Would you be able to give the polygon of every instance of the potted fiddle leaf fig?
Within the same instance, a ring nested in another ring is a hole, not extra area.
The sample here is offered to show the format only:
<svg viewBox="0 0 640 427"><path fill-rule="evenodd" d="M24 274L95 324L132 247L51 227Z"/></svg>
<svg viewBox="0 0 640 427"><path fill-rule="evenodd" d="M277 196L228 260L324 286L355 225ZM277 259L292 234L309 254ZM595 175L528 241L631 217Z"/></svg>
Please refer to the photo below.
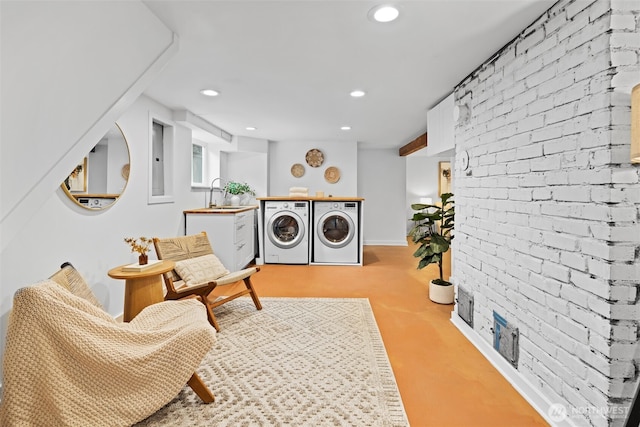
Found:
<svg viewBox="0 0 640 427"><path fill-rule="evenodd" d="M439 278L431 280L429 287L429 296L432 301L443 304L451 304L454 300L454 286L443 278L443 256L449 250L453 236L452 232L454 227L454 202L452 193L443 193L440 205L424 204L411 204L412 209L416 211L412 218L415 224L409 233L413 242L420 245L413 255L419 259L418 270L432 264L437 264L439 271Z"/></svg>

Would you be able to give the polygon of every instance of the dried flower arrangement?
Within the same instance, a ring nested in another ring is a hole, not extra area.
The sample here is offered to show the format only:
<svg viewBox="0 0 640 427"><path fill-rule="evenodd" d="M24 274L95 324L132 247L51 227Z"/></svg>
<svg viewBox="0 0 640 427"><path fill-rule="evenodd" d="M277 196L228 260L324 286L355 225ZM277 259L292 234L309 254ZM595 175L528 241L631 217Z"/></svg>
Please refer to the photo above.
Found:
<svg viewBox="0 0 640 427"><path fill-rule="evenodd" d="M137 252L142 255L146 254L149 250L149 248L152 242L152 239L147 237L133 238L128 237L123 240L131 246L131 252Z"/></svg>
<svg viewBox="0 0 640 427"><path fill-rule="evenodd" d="M76 166L69 176L69 177L76 178L83 169L83 165L80 164Z"/></svg>
<svg viewBox="0 0 640 427"><path fill-rule="evenodd" d="M146 265L148 262L148 258L147 253L151 244L153 240L151 238L143 237L135 238L128 237L123 240L130 245L131 251L139 253L139 265Z"/></svg>
<svg viewBox="0 0 640 427"><path fill-rule="evenodd" d="M64 181L64 185L65 185L67 190L71 190L71 185L70 180L73 179L77 179L79 175L83 170L84 169L82 164L78 164Z"/></svg>

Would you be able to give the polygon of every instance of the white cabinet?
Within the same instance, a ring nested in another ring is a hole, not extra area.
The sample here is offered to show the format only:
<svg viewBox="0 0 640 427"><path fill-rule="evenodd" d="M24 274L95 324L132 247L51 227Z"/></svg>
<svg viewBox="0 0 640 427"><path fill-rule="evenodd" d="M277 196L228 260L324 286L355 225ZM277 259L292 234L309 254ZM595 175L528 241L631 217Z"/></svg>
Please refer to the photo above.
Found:
<svg viewBox="0 0 640 427"><path fill-rule="evenodd" d="M215 254L230 271L236 271L246 267L255 258L255 238L256 234L255 225L255 209L234 213L216 213L198 214L186 213L186 235L195 234L205 231L207 234Z"/></svg>
<svg viewBox="0 0 640 427"><path fill-rule="evenodd" d="M454 94L452 93L427 112L427 133L428 145L426 149L428 156L437 155L441 155L449 150L453 151L455 144L455 138L454 134L455 126L453 117L454 107Z"/></svg>

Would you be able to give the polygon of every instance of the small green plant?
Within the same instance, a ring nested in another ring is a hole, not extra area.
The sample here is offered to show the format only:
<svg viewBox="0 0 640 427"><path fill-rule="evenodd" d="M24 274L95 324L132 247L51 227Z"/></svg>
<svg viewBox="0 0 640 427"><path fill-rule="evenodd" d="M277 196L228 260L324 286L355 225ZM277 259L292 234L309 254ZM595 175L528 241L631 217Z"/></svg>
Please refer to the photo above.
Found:
<svg viewBox="0 0 640 427"><path fill-rule="evenodd" d="M454 227L454 202L452 193L445 193L441 195L441 205L421 204L411 204L413 210L417 211L412 218L415 223L409 234L412 238L412 242L420 244L420 246L413 255L420 259L417 269L421 269L430 264L437 264L439 269L439 279L434 279L433 282L438 285L447 286L453 285L443 279L443 270L442 266L443 256L450 248L453 237L452 231Z"/></svg>
<svg viewBox="0 0 640 427"><path fill-rule="evenodd" d="M243 183L232 181L226 183L224 189L225 193L233 195L252 194L250 195L255 196L255 192L247 183Z"/></svg>

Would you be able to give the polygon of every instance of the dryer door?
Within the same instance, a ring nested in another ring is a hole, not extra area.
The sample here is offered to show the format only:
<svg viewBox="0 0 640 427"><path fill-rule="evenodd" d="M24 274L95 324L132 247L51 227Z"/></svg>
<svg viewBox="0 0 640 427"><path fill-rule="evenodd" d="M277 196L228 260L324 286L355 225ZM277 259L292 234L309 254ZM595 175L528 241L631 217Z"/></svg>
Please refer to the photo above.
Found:
<svg viewBox="0 0 640 427"><path fill-rule="evenodd" d="M332 248L341 248L349 244L355 236L355 225L352 219L345 213L338 211L331 211L324 214L317 223L317 231L320 241L325 245Z"/></svg>
<svg viewBox="0 0 640 427"><path fill-rule="evenodd" d="M270 241L276 246L283 249L288 249L296 247L303 240L305 232L305 227L301 217L294 212L288 211L281 211L274 214L269 220L266 228L266 232Z"/></svg>

